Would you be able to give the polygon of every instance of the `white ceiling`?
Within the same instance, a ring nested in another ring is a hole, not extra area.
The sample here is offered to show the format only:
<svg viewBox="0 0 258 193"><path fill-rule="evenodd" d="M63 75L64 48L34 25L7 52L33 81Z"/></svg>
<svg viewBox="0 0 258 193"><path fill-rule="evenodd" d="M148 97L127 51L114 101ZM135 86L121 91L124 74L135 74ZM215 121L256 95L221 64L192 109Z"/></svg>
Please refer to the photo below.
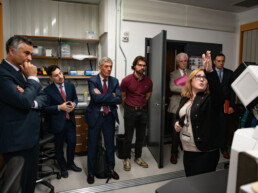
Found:
<svg viewBox="0 0 258 193"><path fill-rule="evenodd" d="M154 1L160 1L173 3L177 3L182 4L195 6L213 9L218 10L233 12L237 13L250 10L254 8L258 7L258 0L151 0ZM58 1L62 1L78 3L97 4L99 4L100 0L56 0ZM255 6L249 7L236 6L235 4L239 3L242 2L248 2L252 4L256 4Z"/></svg>

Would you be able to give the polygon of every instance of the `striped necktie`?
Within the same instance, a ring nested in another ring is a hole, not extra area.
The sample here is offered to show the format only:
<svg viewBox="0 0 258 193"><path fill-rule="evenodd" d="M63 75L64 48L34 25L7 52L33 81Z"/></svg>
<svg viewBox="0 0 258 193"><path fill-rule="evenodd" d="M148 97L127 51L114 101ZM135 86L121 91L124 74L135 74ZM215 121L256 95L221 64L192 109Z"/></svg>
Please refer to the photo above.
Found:
<svg viewBox="0 0 258 193"><path fill-rule="evenodd" d="M222 81L222 70L219 70L219 79L221 83Z"/></svg>

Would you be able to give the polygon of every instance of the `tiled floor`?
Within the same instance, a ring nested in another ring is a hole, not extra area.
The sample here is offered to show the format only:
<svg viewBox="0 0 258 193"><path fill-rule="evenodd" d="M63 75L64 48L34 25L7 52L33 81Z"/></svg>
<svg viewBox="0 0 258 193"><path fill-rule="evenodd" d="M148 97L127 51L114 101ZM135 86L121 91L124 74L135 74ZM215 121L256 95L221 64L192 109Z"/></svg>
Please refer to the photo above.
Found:
<svg viewBox="0 0 258 193"><path fill-rule="evenodd" d="M170 158L170 145L164 145L164 167L159 169L156 162L149 151L148 148L144 147L143 150L142 158L149 164L149 168L142 168L135 163L134 164L133 158L131 162L132 167L131 171L127 172L123 170L123 160L116 158L116 163L115 170L120 176L120 180L116 180L110 179L109 183L119 182L132 179L151 176L161 174L177 171L183 170L182 156L183 158L182 152L179 153L179 157L178 162L176 165L171 164L169 160ZM83 171L79 173L74 172L69 170L69 177L65 179L61 178L59 181L54 177L50 179L51 184L55 187L55 192L60 192L77 189L92 187L100 185L105 184L106 180L104 179L96 179L94 184L90 185L86 182L87 176L86 177L87 170L86 166L87 161L86 156L76 156L75 161L78 166L82 167ZM154 192L159 187L170 181L163 181L159 182L127 188L120 189L107 192L110 193L112 192L117 193L121 192L126 193L133 193L131 192L140 193L147 193ZM42 193L49 192L49 189L41 185L37 185L35 193ZM224 162L228 161L221 156L220 162Z"/></svg>

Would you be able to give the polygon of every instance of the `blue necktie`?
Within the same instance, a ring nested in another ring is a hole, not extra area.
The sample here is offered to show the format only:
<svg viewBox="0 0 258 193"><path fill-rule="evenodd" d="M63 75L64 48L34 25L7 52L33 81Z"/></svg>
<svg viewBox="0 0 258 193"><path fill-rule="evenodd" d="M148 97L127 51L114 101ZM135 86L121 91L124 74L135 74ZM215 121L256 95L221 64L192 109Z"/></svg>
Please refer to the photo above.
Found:
<svg viewBox="0 0 258 193"><path fill-rule="evenodd" d="M221 83L222 81L222 70L219 70L219 77Z"/></svg>

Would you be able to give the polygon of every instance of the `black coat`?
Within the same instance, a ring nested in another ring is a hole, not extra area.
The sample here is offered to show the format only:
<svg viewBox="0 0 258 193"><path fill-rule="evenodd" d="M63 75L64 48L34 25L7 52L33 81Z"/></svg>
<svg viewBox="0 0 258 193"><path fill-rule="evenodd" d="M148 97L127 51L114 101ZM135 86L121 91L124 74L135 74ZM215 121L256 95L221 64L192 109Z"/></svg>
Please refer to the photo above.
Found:
<svg viewBox="0 0 258 193"><path fill-rule="evenodd" d="M223 91L225 98L225 100L229 100L230 102L230 107L235 108L235 94L231 86L231 85L233 81L233 71L226 68L223 68L223 78L221 83Z"/></svg>
<svg viewBox="0 0 258 193"><path fill-rule="evenodd" d="M219 148L220 140L220 134L219 117L219 113L224 102L224 97L221 85L219 79L215 70L210 73L205 71L206 76L209 84L210 93L206 94L202 92L197 93L192 105L190 114L191 120L194 139L196 145L198 149L202 151L206 151L213 150ZM179 120L179 112L182 107L190 98L183 97L180 102L179 107L177 111L177 117Z"/></svg>

